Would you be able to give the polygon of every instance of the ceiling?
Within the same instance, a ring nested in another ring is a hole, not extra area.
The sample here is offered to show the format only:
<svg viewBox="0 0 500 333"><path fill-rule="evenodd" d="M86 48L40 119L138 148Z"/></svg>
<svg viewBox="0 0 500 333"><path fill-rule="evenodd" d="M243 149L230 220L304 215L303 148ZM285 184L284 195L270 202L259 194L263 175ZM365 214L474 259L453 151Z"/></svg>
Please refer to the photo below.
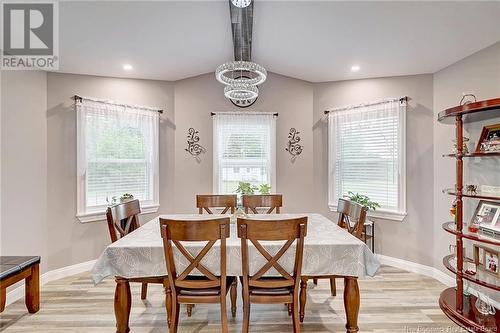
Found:
<svg viewBox="0 0 500 333"><path fill-rule="evenodd" d="M277 1L255 0L252 58L269 71L313 82L426 73L433 73L500 40L500 1L439 2L407 1L394 2L322 1ZM60 52L60 72L166 80L176 80L214 71L220 63L233 59L232 40L228 1L205 1L104 2L76 1L60 2L59 42ZM121 67L126 63L133 64L133 70L127 72ZM351 72L351 65L358 65L362 68L357 72Z"/></svg>

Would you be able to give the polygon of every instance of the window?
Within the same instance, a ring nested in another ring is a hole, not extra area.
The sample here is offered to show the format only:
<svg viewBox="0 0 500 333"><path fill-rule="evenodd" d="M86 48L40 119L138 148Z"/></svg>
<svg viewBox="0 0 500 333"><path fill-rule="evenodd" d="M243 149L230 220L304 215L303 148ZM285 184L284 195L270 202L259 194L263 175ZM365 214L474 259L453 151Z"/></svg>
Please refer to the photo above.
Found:
<svg viewBox="0 0 500 333"><path fill-rule="evenodd" d="M338 199L344 197L350 192L366 195L372 200L379 203L381 207L375 212L369 212L371 216L397 220L402 220L406 214L405 157L405 121L406 99L394 99L371 104L332 110L329 115L329 205L332 210L336 208Z"/></svg>
<svg viewBox="0 0 500 333"><path fill-rule="evenodd" d="M158 207L158 133L159 117L158 112L145 108L125 106L84 99L77 102L78 154L78 210L77 215L82 222L87 222L103 219L105 210L114 197L118 200L125 193L129 193L140 200L143 212L149 212L156 211Z"/></svg>
<svg viewBox="0 0 500 333"><path fill-rule="evenodd" d="M274 114L266 113L218 113L213 116L214 150L214 169L213 185L215 193L223 194L234 193L240 181L248 182L256 186L263 184L269 184L275 190L275 133L276 123Z"/></svg>

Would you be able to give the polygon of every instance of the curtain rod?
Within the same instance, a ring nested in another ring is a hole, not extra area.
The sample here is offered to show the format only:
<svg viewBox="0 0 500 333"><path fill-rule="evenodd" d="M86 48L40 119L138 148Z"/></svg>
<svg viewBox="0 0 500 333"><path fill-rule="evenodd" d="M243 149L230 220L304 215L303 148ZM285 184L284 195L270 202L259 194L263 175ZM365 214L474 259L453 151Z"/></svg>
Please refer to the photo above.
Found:
<svg viewBox="0 0 500 333"><path fill-rule="evenodd" d="M143 106L134 105L130 104L116 103L112 101L100 99L89 97L85 97L77 95L74 95L73 99L74 98L75 102L79 101L80 102L84 101L82 100L87 100L95 102L108 104L117 106L130 107L147 110L159 112L161 115L163 112L163 110L158 108Z"/></svg>
<svg viewBox="0 0 500 333"><path fill-rule="evenodd" d="M279 115L276 111L276 113L262 112L240 112L232 111L234 112L228 111L230 112L211 112L211 116L213 116L219 114L249 114L266 115L271 114L276 117Z"/></svg>
<svg viewBox="0 0 500 333"><path fill-rule="evenodd" d="M391 98L377 101L373 102L359 104L355 105L351 105L344 107L335 108L327 110L324 111L324 114L328 114L331 112L339 111L344 110L360 107L375 105L393 101L399 101L400 103L405 102L407 102L408 98L407 96L402 96L404 97L396 98Z"/></svg>

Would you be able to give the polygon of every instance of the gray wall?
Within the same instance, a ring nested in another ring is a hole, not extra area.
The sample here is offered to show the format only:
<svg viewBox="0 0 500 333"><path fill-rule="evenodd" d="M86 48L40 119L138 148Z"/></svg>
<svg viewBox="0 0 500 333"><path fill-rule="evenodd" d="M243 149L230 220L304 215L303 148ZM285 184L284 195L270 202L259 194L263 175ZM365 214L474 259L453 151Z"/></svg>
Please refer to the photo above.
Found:
<svg viewBox="0 0 500 333"><path fill-rule="evenodd" d="M335 82L315 84L314 89L314 166L315 210L335 219L335 215L328 210L328 190L327 125L323 111L328 108L338 107L392 97L409 96L409 102L407 117L407 164L406 168L407 180L407 215L403 222L387 221L382 220L376 221L376 252L382 254L427 265L433 265L432 238L433 223L432 219L433 209L433 137L432 128L433 124L432 97L432 75L409 76Z"/></svg>
<svg viewBox="0 0 500 333"><path fill-rule="evenodd" d="M284 193L284 212L302 212L311 210L313 201L312 167L313 163L312 120L312 104L313 92L311 84L303 81L282 76L271 73L265 83L260 87L261 93L256 103L245 110L253 111L278 112L276 136L276 188L272 192ZM215 80L212 73L179 81L175 85L175 110L176 114L175 191L175 212L195 212L195 194L200 193L212 193L212 144L213 138L211 112L218 111L232 111L236 109L223 95L223 86ZM187 129L193 127L200 132L201 144L207 149L206 153L201 155L199 163L191 156L185 152ZM301 142L304 146L304 151L293 164L290 160L290 155L285 151L288 133L291 127L295 127L300 132Z"/></svg>
<svg viewBox="0 0 500 333"><path fill-rule="evenodd" d="M75 94L119 101L125 103L156 106L166 110L161 117L160 131L160 204L163 211L172 209L173 192L172 187L174 174L173 169L173 143L174 131L171 124L174 120L173 104L174 105L173 83L161 81L123 79L78 75L49 73L47 83L48 92L47 99L47 166L48 170L47 177L49 188L47 206L50 245L47 251L50 269L97 258L109 241L109 236L105 222L82 224L75 218L76 206L76 118L72 98ZM144 221L154 216L143 216Z"/></svg>
<svg viewBox="0 0 500 333"><path fill-rule="evenodd" d="M2 71L1 130L1 191L2 195L1 208L0 243L0 254L39 255L46 257L48 243L47 236L49 232L46 225L47 217L47 133L46 113L47 97L46 73L33 71Z"/></svg>
<svg viewBox="0 0 500 333"><path fill-rule="evenodd" d="M464 59L434 74L434 119L440 111L459 104L463 92L475 94L478 100L500 97L500 42L499 42ZM449 153L452 145L451 141L454 137L454 126L434 121L434 189L435 197L434 224L435 228L433 233L435 247L434 256L435 260L434 266L445 271L441 261L443 256L448 253L448 245L454 242L453 238L441 229L442 223L451 220L449 212L453 197L440 193L443 188L453 188L455 183L455 163L453 159L440 156ZM490 158L479 159L464 159L464 178L466 184L486 184L500 186L500 173L498 168L500 164L500 157ZM482 127L487 124L500 124L500 112L495 111L493 118L465 124L465 133L471 140L468 146L471 151L475 149ZM477 200L464 199L464 221L469 222L477 204ZM471 244L466 242L466 247L471 250Z"/></svg>

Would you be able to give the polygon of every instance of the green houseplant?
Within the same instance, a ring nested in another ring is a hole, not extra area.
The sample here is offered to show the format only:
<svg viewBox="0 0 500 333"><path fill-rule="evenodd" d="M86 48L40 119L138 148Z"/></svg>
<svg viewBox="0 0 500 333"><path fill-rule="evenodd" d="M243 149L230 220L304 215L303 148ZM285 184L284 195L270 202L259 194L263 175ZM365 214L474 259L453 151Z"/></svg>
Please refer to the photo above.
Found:
<svg viewBox="0 0 500 333"><path fill-rule="evenodd" d="M380 207L380 204L376 202L370 200L368 196L357 193L352 193L354 192L349 191L347 196L346 197L352 201L358 203L363 206L371 210L375 210Z"/></svg>
<svg viewBox="0 0 500 333"><path fill-rule="evenodd" d="M262 184L259 186L259 190L260 194L265 195L269 195L271 190L271 186L268 184Z"/></svg>
<svg viewBox="0 0 500 333"><path fill-rule="evenodd" d="M236 193L240 194L241 195L248 195L255 194L255 192L258 188L250 183L248 182L244 182L240 181L237 190L236 188Z"/></svg>

